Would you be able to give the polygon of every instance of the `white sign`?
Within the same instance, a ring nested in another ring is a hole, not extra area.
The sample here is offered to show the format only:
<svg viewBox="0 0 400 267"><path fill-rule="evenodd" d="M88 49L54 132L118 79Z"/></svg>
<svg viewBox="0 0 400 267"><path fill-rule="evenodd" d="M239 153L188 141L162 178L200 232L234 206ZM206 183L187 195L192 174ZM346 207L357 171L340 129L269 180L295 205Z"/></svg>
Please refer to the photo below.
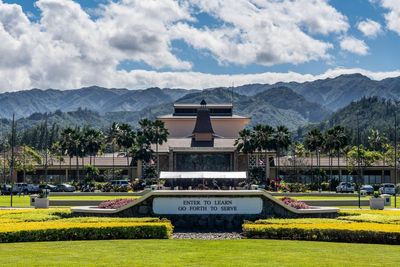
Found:
<svg viewBox="0 0 400 267"><path fill-rule="evenodd" d="M258 197L156 197L153 201L153 212L156 214L229 214L258 214L262 212L262 199Z"/></svg>

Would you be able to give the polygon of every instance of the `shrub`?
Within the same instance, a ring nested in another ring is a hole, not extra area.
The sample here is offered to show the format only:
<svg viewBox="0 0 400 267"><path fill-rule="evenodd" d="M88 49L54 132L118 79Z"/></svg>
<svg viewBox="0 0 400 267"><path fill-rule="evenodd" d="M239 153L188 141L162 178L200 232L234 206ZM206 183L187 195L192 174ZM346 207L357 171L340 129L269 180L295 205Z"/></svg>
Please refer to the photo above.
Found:
<svg viewBox="0 0 400 267"><path fill-rule="evenodd" d="M69 228L47 229L31 230L27 230L12 232L0 232L0 243L17 242L49 241L83 240L93 240L116 239L165 239L170 237L172 232L172 226L167 223L137 223L136 225L126 226L95 227Z"/></svg>
<svg viewBox="0 0 400 267"><path fill-rule="evenodd" d="M307 209L310 207L307 204L301 201L296 200L289 197L285 197L280 200L285 204L296 209Z"/></svg>
<svg viewBox="0 0 400 267"><path fill-rule="evenodd" d="M125 199L119 199L109 200L101 202L98 206L98 208L109 209L117 209L124 206L129 204L129 203L133 202L133 199L127 198L123 198Z"/></svg>
<svg viewBox="0 0 400 267"><path fill-rule="evenodd" d="M243 227L243 233L248 238L283 239L299 240L322 241L338 242L359 243L397 244L400 244L400 232L388 232L376 230L334 229L327 229L315 227L311 228L292 227L264 225L254 224L245 224Z"/></svg>
<svg viewBox="0 0 400 267"><path fill-rule="evenodd" d="M305 192L307 191L307 187L304 184L300 183L287 183L286 185L290 192Z"/></svg>

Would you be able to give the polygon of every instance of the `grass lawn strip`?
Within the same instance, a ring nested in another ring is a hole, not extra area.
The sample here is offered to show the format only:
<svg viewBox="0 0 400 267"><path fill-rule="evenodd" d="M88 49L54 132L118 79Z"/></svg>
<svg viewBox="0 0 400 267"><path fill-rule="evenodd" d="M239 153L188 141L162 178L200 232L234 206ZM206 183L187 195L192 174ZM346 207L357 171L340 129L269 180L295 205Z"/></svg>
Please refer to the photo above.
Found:
<svg viewBox="0 0 400 267"><path fill-rule="evenodd" d="M361 244L355 244L301 241L263 240L248 240L215 240L211 241L203 240L118 240L96 241L50 242L18 243L0 244L0 256L5 266L131 266L139 267L146 266L184 266L188 267L199 266L217 267L234 266L308 266L312 265L327 266L398 266L400 259L400 246Z"/></svg>

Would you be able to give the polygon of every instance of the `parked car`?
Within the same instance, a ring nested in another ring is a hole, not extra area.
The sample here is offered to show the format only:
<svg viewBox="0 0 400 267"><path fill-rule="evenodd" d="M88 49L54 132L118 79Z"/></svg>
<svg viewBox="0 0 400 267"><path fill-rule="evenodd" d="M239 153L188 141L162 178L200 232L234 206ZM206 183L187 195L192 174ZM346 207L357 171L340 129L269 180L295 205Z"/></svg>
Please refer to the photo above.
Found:
<svg viewBox="0 0 400 267"><path fill-rule="evenodd" d="M1 195L9 195L11 191L11 185L5 184L4 183L1 187Z"/></svg>
<svg viewBox="0 0 400 267"><path fill-rule="evenodd" d="M347 182L341 182L336 188L336 192L339 193L353 193L355 190L354 186L351 183Z"/></svg>
<svg viewBox="0 0 400 267"><path fill-rule="evenodd" d="M395 193L395 185L391 183L386 183L382 184L378 191L379 191L380 194L387 194L394 195Z"/></svg>
<svg viewBox="0 0 400 267"><path fill-rule="evenodd" d="M361 190L363 190L369 195L374 193L374 187L370 185L362 185L360 189Z"/></svg>
<svg viewBox="0 0 400 267"><path fill-rule="evenodd" d="M129 181L127 180L112 180L111 183L112 186L116 186L127 187L129 186Z"/></svg>
<svg viewBox="0 0 400 267"><path fill-rule="evenodd" d="M59 190L57 186L50 184L46 184L38 186L41 188L39 189L45 189L50 191L48 192L59 192Z"/></svg>
<svg viewBox="0 0 400 267"><path fill-rule="evenodd" d="M12 189L13 194L19 193L19 194L23 193L24 194L29 194L36 193L40 192L40 190L39 186L31 184L23 183L15 183Z"/></svg>
<svg viewBox="0 0 400 267"><path fill-rule="evenodd" d="M75 186L74 186L67 184L58 184L57 187L60 193L61 192L74 192L76 190Z"/></svg>

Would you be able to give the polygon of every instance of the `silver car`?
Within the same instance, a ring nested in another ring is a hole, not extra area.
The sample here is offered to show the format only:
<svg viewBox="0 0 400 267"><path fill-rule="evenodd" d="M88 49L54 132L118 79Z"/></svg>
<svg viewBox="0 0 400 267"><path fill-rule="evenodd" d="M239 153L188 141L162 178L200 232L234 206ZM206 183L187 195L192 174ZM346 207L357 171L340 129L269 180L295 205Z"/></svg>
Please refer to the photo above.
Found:
<svg viewBox="0 0 400 267"><path fill-rule="evenodd" d="M384 183L384 185L383 183L379 189L379 193L382 194L387 194L394 195L395 193L395 185L391 183Z"/></svg>
<svg viewBox="0 0 400 267"><path fill-rule="evenodd" d="M339 193L353 193L355 190L354 186L351 183L347 182L341 182L336 188L336 192Z"/></svg>

